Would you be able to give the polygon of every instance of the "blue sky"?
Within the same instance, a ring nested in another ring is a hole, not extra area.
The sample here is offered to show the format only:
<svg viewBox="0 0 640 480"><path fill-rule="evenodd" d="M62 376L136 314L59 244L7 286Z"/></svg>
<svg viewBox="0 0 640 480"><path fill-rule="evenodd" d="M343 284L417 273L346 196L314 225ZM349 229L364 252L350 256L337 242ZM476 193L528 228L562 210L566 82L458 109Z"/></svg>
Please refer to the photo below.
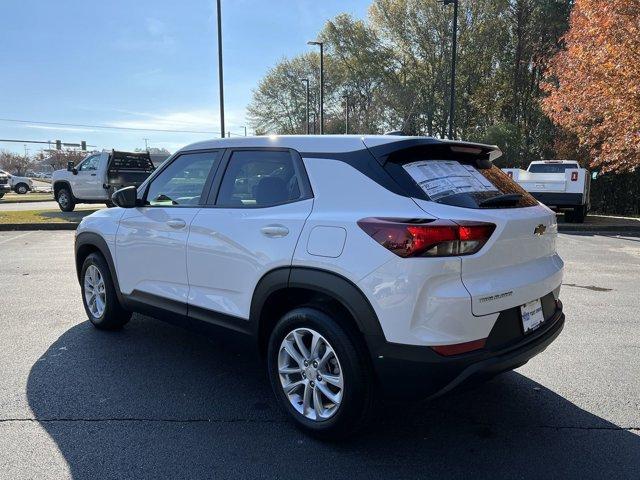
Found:
<svg viewBox="0 0 640 480"><path fill-rule="evenodd" d="M0 28L0 118L33 121L173 130L219 131L215 0L105 0L3 0ZM251 97L251 89L280 58L308 51L306 41L314 38L326 20L343 11L358 17L365 17L370 0L341 1L337 0L222 0L226 116L227 130L240 134L246 124L245 109ZM144 146L145 137L151 146L164 147L172 151L183 145L216 135L115 130L8 122L0 120L0 139L86 141L100 148L131 149ZM0 143L0 148L24 153L24 144ZM30 153L37 151L40 146L28 145Z"/></svg>

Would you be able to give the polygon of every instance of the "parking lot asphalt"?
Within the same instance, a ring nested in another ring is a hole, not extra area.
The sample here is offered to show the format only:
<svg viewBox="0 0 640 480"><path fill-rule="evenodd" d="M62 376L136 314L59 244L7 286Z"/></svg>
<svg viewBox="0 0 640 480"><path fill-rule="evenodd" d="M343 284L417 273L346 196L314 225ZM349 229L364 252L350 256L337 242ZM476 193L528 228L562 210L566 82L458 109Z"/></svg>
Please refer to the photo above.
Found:
<svg viewBox="0 0 640 480"><path fill-rule="evenodd" d="M478 387L425 403L386 407L374 425L360 436L341 443L323 443L299 433L277 409L263 371L256 358L227 336L207 337L146 317L137 316L120 332L100 332L91 327L83 310L73 262L73 232L0 232L0 478L35 478L543 478L640 478L640 238L560 235L559 250L567 265L562 294L567 320L566 327L556 342L526 365Z"/></svg>

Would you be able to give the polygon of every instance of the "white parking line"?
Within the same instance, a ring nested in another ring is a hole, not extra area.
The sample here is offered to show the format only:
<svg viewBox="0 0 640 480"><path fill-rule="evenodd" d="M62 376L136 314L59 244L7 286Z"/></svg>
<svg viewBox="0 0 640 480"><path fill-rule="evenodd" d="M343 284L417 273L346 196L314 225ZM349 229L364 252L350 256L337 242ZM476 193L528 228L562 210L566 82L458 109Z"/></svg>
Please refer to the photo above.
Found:
<svg viewBox="0 0 640 480"><path fill-rule="evenodd" d="M8 242L12 240L24 237L33 233L33 231L29 231L31 232L28 232L15 236L0 241L0 244L3 244Z"/></svg>

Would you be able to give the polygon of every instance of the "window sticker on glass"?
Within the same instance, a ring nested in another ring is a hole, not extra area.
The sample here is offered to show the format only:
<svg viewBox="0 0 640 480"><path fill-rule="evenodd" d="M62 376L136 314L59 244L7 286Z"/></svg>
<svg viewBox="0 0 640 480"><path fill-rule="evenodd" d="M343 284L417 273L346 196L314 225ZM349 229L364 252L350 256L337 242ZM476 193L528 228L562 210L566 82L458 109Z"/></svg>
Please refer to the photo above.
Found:
<svg viewBox="0 0 640 480"><path fill-rule="evenodd" d="M414 162L404 165L404 169L418 184L433 201L448 196L463 193L477 192L498 191L498 189L472 165L464 165L452 160L429 160Z"/></svg>

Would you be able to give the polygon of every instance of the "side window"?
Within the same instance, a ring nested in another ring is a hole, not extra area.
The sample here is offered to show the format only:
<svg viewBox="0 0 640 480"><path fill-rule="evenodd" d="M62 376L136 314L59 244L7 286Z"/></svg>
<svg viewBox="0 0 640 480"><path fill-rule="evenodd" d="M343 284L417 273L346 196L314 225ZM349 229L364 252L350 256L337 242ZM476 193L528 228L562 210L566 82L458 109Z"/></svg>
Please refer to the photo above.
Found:
<svg viewBox="0 0 640 480"><path fill-rule="evenodd" d="M153 206L174 206L185 205L194 206L199 204L208 175L219 156L219 151L183 154L178 157L155 178L151 181L146 194L146 204Z"/></svg>
<svg viewBox="0 0 640 480"><path fill-rule="evenodd" d="M78 170L79 171L93 171L97 170L100 158L100 155L96 155L88 158L79 165Z"/></svg>
<svg viewBox="0 0 640 480"><path fill-rule="evenodd" d="M268 151L237 151L232 154L222 180L216 202L217 206L236 208L266 207L295 201L302 198L300 177L290 152L286 151Z"/></svg>
<svg viewBox="0 0 640 480"><path fill-rule="evenodd" d="M247 151L241 150L232 154L224 174L216 202L217 206L234 208L267 207L295 201L301 199L300 178L290 152L286 151L272 151L264 150Z"/></svg>

